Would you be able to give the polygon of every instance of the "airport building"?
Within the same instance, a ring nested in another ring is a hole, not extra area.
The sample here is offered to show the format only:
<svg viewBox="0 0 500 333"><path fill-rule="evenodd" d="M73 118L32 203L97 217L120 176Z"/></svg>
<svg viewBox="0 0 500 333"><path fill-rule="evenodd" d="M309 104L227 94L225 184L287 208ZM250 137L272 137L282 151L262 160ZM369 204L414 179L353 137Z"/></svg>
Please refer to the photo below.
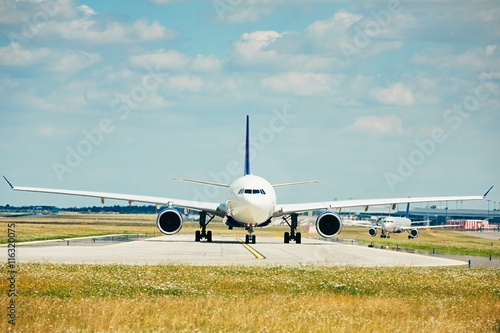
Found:
<svg viewBox="0 0 500 333"><path fill-rule="evenodd" d="M489 220L485 219L486 220L449 220L447 221L447 225L458 225L457 229L474 230L495 230L499 228L499 225L489 224Z"/></svg>

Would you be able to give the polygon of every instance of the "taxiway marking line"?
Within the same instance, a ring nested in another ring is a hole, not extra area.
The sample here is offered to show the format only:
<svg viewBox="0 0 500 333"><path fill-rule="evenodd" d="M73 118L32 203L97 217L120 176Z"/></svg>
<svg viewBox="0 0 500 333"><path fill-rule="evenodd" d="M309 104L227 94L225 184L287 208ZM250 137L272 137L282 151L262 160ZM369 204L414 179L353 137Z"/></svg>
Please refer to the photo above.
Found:
<svg viewBox="0 0 500 333"><path fill-rule="evenodd" d="M260 253L247 244L239 238L235 236L235 239L241 243L246 249L254 255L257 260L261 260L265 259L265 256L264 256Z"/></svg>

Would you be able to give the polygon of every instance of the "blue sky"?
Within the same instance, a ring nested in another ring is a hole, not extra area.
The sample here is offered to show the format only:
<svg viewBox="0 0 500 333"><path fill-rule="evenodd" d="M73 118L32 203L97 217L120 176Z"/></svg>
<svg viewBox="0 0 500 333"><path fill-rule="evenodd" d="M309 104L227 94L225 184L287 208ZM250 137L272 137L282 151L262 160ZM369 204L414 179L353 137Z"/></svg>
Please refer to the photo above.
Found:
<svg viewBox="0 0 500 333"><path fill-rule="evenodd" d="M4 0L0 9L0 171L18 185L153 195L186 199L225 200L224 192L171 180L174 176L227 183L242 174L245 115L250 114L253 140L252 172L276 183L318 179L318 184L277 190L279 202L290 202L431 195L480 195L492 184L500 185L500 88L500 7L496 1L350 1L218 0L84 1ZM6 184L0 188L0 205L99 205L98 200L11 192ZM492 190L490 208L500 207L499 190ZM487 202L463 205L472 208L487 208Z"/></svg>

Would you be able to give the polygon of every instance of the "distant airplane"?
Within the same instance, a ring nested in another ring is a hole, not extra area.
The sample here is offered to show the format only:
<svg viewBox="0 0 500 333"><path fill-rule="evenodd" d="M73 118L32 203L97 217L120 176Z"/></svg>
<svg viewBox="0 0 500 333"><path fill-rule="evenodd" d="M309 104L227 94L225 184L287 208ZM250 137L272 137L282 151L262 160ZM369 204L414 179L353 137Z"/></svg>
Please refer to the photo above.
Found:
<svg viewBox="0 0 500 333"><path fill-rule="evenodd" d="M331 238L341 232L343 224L341 218L334 210L349 207L360 207L364 206L366 211L369 206L404 203L448 201L482 200L488 193L482 196L459 196L381 199L332 201L292 204L281 204L277 202L275 188L317 182L311 181L271 185L266 179L250 174L249 116L246 116L246 140L244 176L235 180L232 184L222 184L195 180L181 179L185 181L211 186L227 188L228 192L228 199L224 202L201 202L170 198L123 194L70 190L14 186L3 176L12 189L18 191L38 192L100 198L102 203L107 199L125 200L131 204L135 202L150 203L168 206L158 214L156 222L159 230L166 235L178 234L183 225L183 219L180 213L174 207L191 209L199 212L199 222L200 230L195 231L195 241L205 240L211 243L212 239L212 232L207 230L207 226L215 216L221 217L229 229L236 228L244 228L247 232L244 242L255 244L256 240L254 233L255 228L268 226L274 218L282 217L291 230L284 233L284 244L294 240L297 244L301 244L301 233L297 231L299 213L314 210L325 210L316 220L316 229L319 235L326 238Z"/></svg>
<svg viewBox="0 0 500 333"><path fill-rule="evenodd" d="M405 217L398 217L390 216L382 218L377 221L381 225L375 225L371 226L368 232L374 238L377 234L377 230L381 230L380 238L390 238L390 233L401 233L407 230L408 234L408 239L412 239L418 237L419 233L419 229L440 228L453 227L452 225L434 226L415 226L416 222L417 223L429 222L429 220L423 221L412 221L409 217L409 211L410 203L407 203Z"/></svg>

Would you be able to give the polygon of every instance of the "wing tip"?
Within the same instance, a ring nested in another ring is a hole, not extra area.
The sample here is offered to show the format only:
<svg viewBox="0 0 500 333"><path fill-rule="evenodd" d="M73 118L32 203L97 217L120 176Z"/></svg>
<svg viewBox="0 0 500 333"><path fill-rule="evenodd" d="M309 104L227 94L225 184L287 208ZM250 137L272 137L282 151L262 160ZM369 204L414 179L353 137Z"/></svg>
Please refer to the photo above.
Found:
<svg viewBox="0 0 500 333"><path fill-rule="evenodd" d="M10 182L4 175L3 177L8 184L11 188L12 189L14 189L14 187Z"/></svg>
<svg viewBox="0 0 500 333"><path fill-rule="evenodd" d="M487 198L486 197L492 189L494 186L492 185L486 192L483 196L483 198Z"/></svg>

